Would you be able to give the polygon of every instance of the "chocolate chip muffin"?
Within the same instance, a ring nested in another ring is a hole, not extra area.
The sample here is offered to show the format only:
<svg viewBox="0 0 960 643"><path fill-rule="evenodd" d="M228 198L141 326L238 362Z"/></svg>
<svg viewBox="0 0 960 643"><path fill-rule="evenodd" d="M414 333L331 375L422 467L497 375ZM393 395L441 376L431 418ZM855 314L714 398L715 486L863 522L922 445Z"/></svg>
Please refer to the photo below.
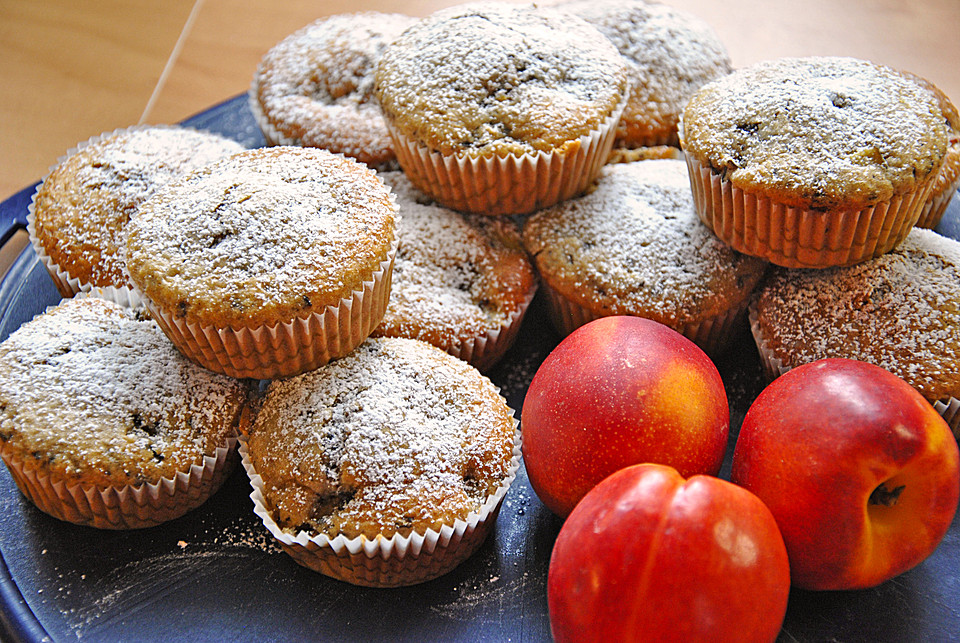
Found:
<svg viewBox="0 0 960 643"><path fill-rule="evenodd" d="M356 583L383 586L422 582L452 569L480 545L496 516L496 510L519 465L519 446L513 414L496 388L472 366L425 342L402 338L370 338L354 352L317 370L270 384L247 441L246 462L266 524L298 562L326 574Z"/></svg>
<svg viewBox="0 0 960 643"><path fill-rule="evenodd" d="M132 309L98 297L82 295L65 301L22 326L0 345L0 454L23 493L43 511L62 520L106 529L145 528L177 517L202 504L222 483L236 462L231 457L237 434L246 420L251 383L206 371L183 357L142 309Z"/></svg>

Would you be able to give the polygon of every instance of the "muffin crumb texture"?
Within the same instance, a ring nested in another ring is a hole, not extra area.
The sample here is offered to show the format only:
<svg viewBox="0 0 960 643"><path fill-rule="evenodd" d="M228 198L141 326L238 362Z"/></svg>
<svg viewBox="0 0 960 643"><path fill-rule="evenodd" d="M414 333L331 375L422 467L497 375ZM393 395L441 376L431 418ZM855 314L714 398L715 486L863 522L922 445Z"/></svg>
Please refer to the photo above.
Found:
<svg viewBox="0 0 960 643"><path fill-rule="evenodd" d="M128 284L123 258L127 221L135 215L141 203L173 179L243 149L239 143L216 135L180 127L153 126L113 133L82 147L68 156L55 168L39 187L34 207L36 232L43 249L58 266L68 274L94 286L119 286Z"/></svg>
<svg viewBox="0 0 960 643"><path fill-rule="evenodd" d="M355 352L316 371L272 384L251 431L249 451L281 528L292 531L304 530L347 537L406 534L438 528L479 509L505 480L515 440L512 415L494 386L472 367L434 347L416 340L384 338L367 341Z"/></svg>
<svg viewBox="0 0 960 643"><path fill-rule="evenodd" d="M302 317L335 304L356 290L386 256L395 237L395 205L387 187L364 165L319 149L276 147L251 150L177 180L144 204L139 215L131 224L127 261L134 283L160 308L171 311L188 321L252 327Z"/></svg>
<svg viewBox="0 0 960 643"><path fill-rule="evenodd" d="M649 3L642 0L572 0L555 5L560 9L573 13L595 26L613 43L627 62L631 87L629 100L620 121L614 146L631 149L643 146L669 145L678 146L677 126L680 114L689 98L703 85L730 72L731 64L726 48L710 26L695 15L667 5Z"/></svg>
<svg viewBox="0 0 960 643"><path fill-rule="evenodd" d="M608 314L638 314L672 326L717 316L747 299L763 273L766 261L740 254L719 240L696 216L684 162L677 160L653 160L605 166L594 192L537 213L526 222L523 235L526 248L533 255L545 282L564 296L586 308Z"/></svg>
<svg viewBox="0 0 960 643"><path fill-rule="evenodd" d="M415 18L399 14L361 12L335 15L318 20L290 35L268 51L261 62L254 80L253 96L269 128L265 132L270 142L320 147L356 158L365 163L377 165L393 159L391 142L378 105L373 97L373 78L376 65L385 48L408 27L416 22Z"/></svg>
<svg viewBox="0 0 960 643"><path fill-rule="evenodd" d="M383 321L375 333L421 339L437 345L456 344L469 337L482 337L486 331L500 329L518 312L536 283L534 272L520 243L519 231L511 219L464 215L439 206L416 189L401 172L388 172L380 175L396 195L401 214L400 235L401 243L394 264L391 298Z"/></svg>

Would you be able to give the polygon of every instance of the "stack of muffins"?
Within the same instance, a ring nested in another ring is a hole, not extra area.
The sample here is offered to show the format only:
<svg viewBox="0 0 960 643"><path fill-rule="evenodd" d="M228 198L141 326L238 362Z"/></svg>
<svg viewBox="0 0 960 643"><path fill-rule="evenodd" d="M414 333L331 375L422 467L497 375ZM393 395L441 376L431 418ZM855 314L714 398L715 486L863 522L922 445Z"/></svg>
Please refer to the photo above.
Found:
<svg viewBox="0 0 960 643"><path fill-rule="evenodd" d="M83 293L31 321L0 346L0 452L21 488L42 510L65 520L113 528L143 527L170 519L201 504L223 479L237 438L257 513L285 550L304 566L355 584L389 586L421 582L449 571L481 545L519 468L520 436L514 413L483 371L492 368L510 347L539 286L551 320L561 336L602 315L641 315L675 328L715 356L725 349L749 316L767 370L774 375L808 360L840 355L878 362L914 384L947 415L958 415L958 244L915 228L925 208L936 217L956 188L958 123L951 101L924 80L867 62L838 58L784 59L732 72L728 54L708 26L686 13L636 0L571 1L550 7L489 2L455 6L422 19L371 12L333 16L305 26L264 55L249 92L250 107L271 147L246 150L212 135L171 127L130 129L90 141L64 157L39 186L29 215L32 243L65 297ZM152 373L147 400L134 395L146 369ZM913 309L908 329L896 333L904 309ZM81 399L75 414L54 399ZM884 353L880 335L896 346Z"/></svg>
<svg viewBox="0 0 960 643"><path fill-rule="evenodd" d="M751 327L766 372L773 377L801 364L830 356L868 361L888 369L918 389L944 417L956 435L960 432L960 324L960 243L923 228L942 216L944 205L955 191L956 110L947 98L927 81L880 65L847 58L806 58L769 61L740 70L702 88L689 102L683 114L681 137L700 219L722 239L739 251L767 258L774 266L757 292L750 311Z"/></svg>

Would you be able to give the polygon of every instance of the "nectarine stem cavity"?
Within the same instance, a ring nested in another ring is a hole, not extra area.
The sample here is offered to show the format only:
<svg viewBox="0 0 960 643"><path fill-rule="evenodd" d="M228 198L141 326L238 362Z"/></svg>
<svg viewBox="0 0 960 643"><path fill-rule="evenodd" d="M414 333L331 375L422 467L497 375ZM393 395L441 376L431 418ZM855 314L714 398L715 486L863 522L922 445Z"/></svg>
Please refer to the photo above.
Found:
<svg viewBox="0 0 960 643"><path fill-rule="evenodd" d="M904 489L905 485L898 486L891 489L886 486L886 483L882 483L874 489L868 500L868 505L881 505L889 507L895 505Z"/></svg>

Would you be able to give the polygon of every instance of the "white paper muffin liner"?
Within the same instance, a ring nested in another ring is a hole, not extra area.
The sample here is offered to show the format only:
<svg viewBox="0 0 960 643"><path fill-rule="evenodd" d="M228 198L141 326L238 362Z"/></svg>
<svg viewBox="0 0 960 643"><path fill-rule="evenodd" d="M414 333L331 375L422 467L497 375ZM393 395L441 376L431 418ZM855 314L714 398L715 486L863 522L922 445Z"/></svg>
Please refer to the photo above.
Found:
<svg viewBox="0 0 960 643"><path fill-rule="evenodd" d="M695 343L706 353L713 356L719 355L727 347L737 331L745 322L747 311L747 300L740 305L734 307L722 314L699 321L673 326L675 330ZM544 282L543 288L551 322L558 333L565 337L581 326L605 315L591 310L569 299Z"/></svg>
<svg viewBox="0 0 960 643"><path fill-rule="evenodd" d="M951 183L943 190L938 193L930 195L922 210L916 226L924 228L934 228L938 225L951 201L958 189L960 189L960 170L957 175Z"/></svg>
<svg viewBox="0 0 960 643"><path fill-rule="evenodd" d="M755 302L751 302L748 308L748 319L752 336L757 347L759 355L761 359L761 366L767 380L771 381L790 370L792 367L783 363L783 361L775 355L768 342L764 337L759 325L758 314Z"/></svg>
<svg viewBox="0 0 960 643"><path fill-rule="evenodd" d="M158 306L145 293L140 295L145 305L164 332L181 352L191 360L213 371L239 378L270 379L290 376L314 369L336 358L348 354L364 341L380 323L390 297L393 264L398 245L398 238L395 233L388 254L368 280L362 282L362 288L345 297L335 306L327 306L325 310L271 326L243 327L219 327L189 322Z"/></svg>
<svg viewBox="0 0 960 643"><path fill-rule="evenodd" d="M751 332L758 350L763 372L768 381L772 381L793 368L785 363L775 355L763 334L759 324L758 315L755 304L750 304L748 316ZM934 408L945 420L956 438L960 442L960 400L950 397L936 401L932 404Z"/></svg>
<svg viewBox="0 0 960 643"><path fill-rule="evenodd" d="M700 218L722 240L740 252L764 258L778 265L793 268L817 268L855 264L880 255L892 249L905 238L916 223L935 181L934 175L915 190L863 209L829 213L782 205L768 198L743 191L722 178L689 154L685 154L695 203Z"/></svg>
<svg viewBox="0 0 960 643"><path fill-rule="evenodd" d="M370 539L364 536L349 538L341 535L331 538L324 534L313 534L303 531L293 533L283 530L276 522L265 500L262 480L253 467L243 438L239 450L242 464L248 475L253 489L250 496L254 504L254 511L285 552L301 565L330 577L357 585L375 587L393 587L413 585L434 579L452 570L479 548L494 525L504 498L519 469L521 457L521 440L518 422L514 416L515 438L513 452L506 476L501 485L476 512L472 512L465 518L442 526L440 530L428 529L423 533L413 532L407 536L396 534L388 538L380 536Z"/></svg>
<svg viewBox="0 0 960 643"><path fill-rule="evenodd" d="M597 129L577 139L578 143L567 151L537 151L526 154L488 157L439 153L408 137L397 129L391 118L385 118L400 166L415 186L444 206L459 211L495 216L527 214L575 196L583 192L596 177L609 156L616 134L616 127L627 101L623 97L619 104Z"/></svg>
<svg viewBox="0 0 960 643"><path fill-rule="evenodd" d="M154 526L179 517L202 504L217 491L236 466L236 438L230 438L225 446L217 448L213 456L204 456L202 465L194 464L170 478L164 477L153 483L104 487L69 481L58 475L47 472L31 458L22 458L4 442L0 442L0 455L21 492L42 511L63 521L104 529L136 529Z"/></svg>
<svg viewBox="0 0 960 643"><path fill-rule="evenodd" d="M301 144L298 141L286 136L274 127L267 118L257 97L258 83L258 78L256 73L247 92L247 98L248 106L260 130L263 135L267 145L281 145L296 146Z"/></svg>
<svg viewBox="0 0 960 643"><path fill-rule="evenodd" d="M514 343L528 309L538 289L536 282L520 306L509 316L499 328L487 330L482 336L471 338L443 348L449 353L469 363L482 372L491 368L498 362Z"/></svg>

